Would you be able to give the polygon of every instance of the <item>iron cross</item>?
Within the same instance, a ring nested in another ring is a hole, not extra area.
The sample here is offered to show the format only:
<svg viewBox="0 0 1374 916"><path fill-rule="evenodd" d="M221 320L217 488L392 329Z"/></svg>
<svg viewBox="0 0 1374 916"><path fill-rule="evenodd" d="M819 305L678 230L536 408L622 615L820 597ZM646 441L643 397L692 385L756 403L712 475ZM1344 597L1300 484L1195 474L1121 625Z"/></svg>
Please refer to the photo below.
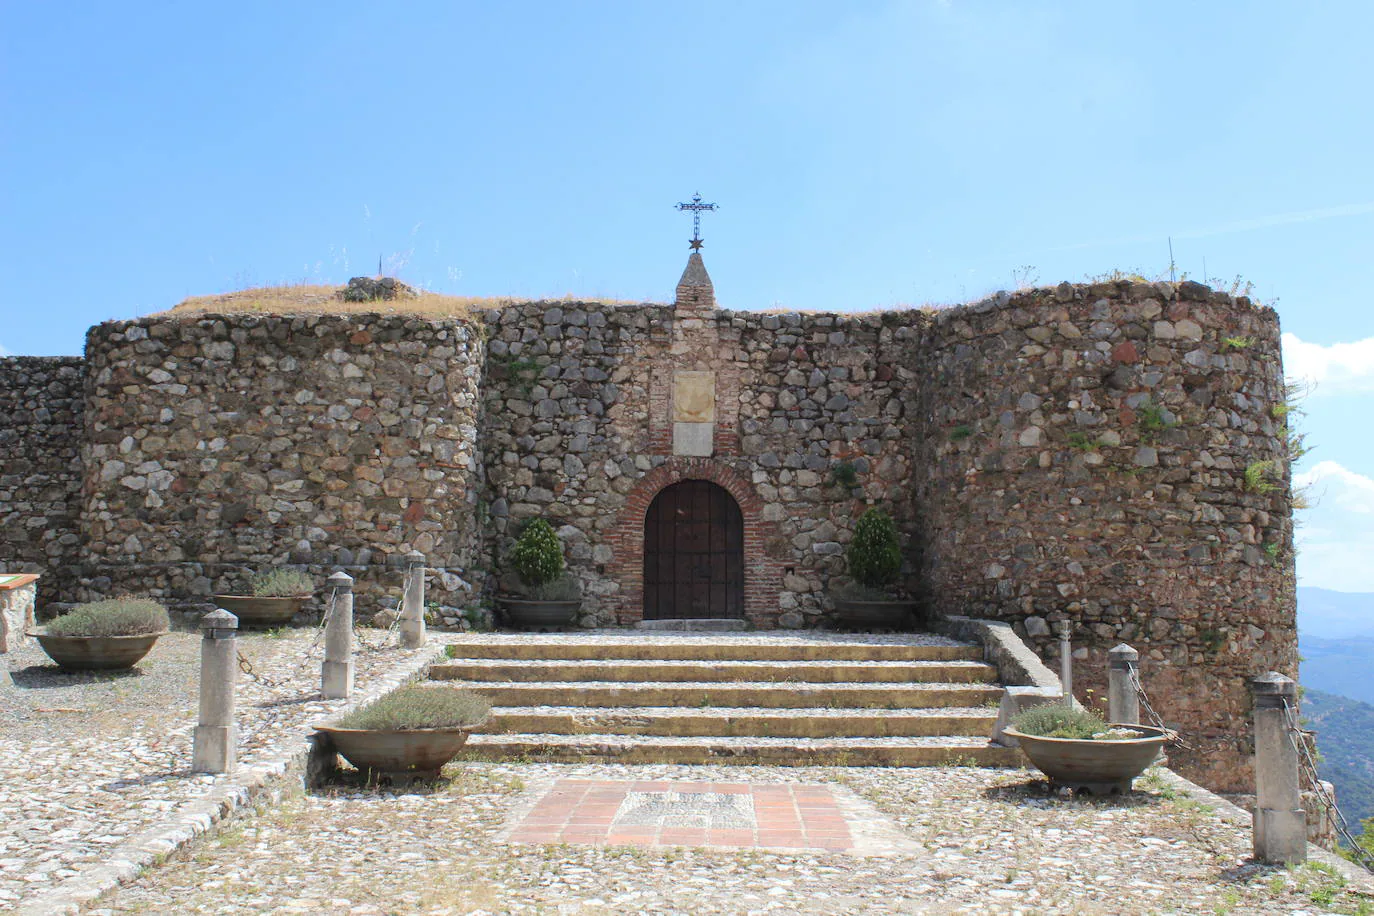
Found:
<svg viewBox="0 0 1374 916"><path fill-rule="evenodd" d="M699 192L694 194L691 203L678 203L675 207L681 211L691 211L693 215L693 224L694 234L689 243L692 250L700 250L704 243L699 234L700 222L700 216L703 211L714 211L718 206L714 203L703 203Z"/></svg>

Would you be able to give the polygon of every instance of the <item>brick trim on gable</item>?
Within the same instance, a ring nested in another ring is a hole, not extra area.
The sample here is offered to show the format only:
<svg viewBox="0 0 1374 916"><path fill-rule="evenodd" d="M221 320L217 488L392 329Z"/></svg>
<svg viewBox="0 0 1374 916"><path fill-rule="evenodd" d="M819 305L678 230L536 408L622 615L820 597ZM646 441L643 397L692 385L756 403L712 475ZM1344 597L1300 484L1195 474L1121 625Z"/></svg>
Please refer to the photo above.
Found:
<svg viewBox="0 0 1374 916"><path fill-rule="evenodd" d="M644 525L649 506L662 489L685 480L703 480L717 484L730 493L741 509L744 528L744 605L746 618L757 627L777 627L782 579L782 563L768 555L768 544L779 535L777 524L762 519L763 501L749 481L734 469L713 459L674 457L641 477L628 495L615 527L606 539L614 555L605 572L620 585L616 612L619 625L634 624L643 619L643 600Z"/></svg>

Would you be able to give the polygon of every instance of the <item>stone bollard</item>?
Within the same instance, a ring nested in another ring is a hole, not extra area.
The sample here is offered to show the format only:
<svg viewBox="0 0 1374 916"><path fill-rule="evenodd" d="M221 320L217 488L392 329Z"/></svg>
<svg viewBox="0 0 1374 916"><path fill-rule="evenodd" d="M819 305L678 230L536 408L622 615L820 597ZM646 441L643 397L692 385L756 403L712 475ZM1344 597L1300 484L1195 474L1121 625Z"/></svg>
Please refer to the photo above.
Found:
<svg viewBox="0 0 1374 916"><path fill-rule="evenodd" d="M354 579L341 571L330 576L326 582L334 591L333 606L326 625L325 640L325 656L322 668L322 694L325 699L346 699L351 695L354 679L353 589Z"/></svg>
<svg viewBox="0 0 1374 916"><path fill-rule="evenodd" d="M417 551L412 551L406 556L407 568L407 579L400 621L400 643L403 648L417 648L424 645L426 641L424 614L425 566L425 556Z"/></svg>
<svg viewBox="0 0 1374 916"><path fill-rule="evenodd" d="M237 670L237 641L238 617L223 609L217 609L200 620L202 632L199 721L194 731L192 771L202 773L228 773L234 768L236 759L237 730L234 719Z"/></svg>
<svg viewBox="0 0 1374 916"><path fill-rule="evenodd" d="M1256 797L1253 827L1255 858L1260 862L1270 864L1302 864L1307 858L1306 817L1301 807L1298 754L1292 729L1296 718L1296 682L1278 672L1270 672L1251 681L1255 711L1255 757Z"/></svg>
<svg viewBox="0 0 1374 916"><path fill-rule="evenodd" d="M1138 674L1138 651L1123 643L1108 651L1108 718L1110 722L1133 725L1140 724L1139 711L1139 701L1135 685Z"/></svg>
<svg viewBox="0 0 1374 916"><path fill-rule="evenodd" d="M1061 679L1064 696L1062 701L1071 708L1074 706L1073 687L1071 634L1072 623L1067 620L1061 620L1058 624L1061 655Z"/></svg>

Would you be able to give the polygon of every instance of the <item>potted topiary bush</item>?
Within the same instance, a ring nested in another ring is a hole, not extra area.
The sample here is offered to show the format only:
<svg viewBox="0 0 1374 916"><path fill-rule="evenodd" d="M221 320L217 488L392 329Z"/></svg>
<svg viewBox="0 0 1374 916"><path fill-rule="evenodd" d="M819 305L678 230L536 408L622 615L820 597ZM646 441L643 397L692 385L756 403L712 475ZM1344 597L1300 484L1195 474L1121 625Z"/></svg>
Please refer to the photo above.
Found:
<svg viewBox="0 0 1374 916"><path fill-rule="evenodd" d="M456 687L409 685L346 715L333 726L316 726L316 730L326 736L333 748L365 775L402 775L414 778L435 778L443 766L457 754L474 728L486 721L490 710L490 701L471 691Z"/></svg>
<svg viewBox="0 0 1374 916"><path fill-rule="evenodd" d="M511 552L510 559L519 582L518 594L497 596L507 624L521 628L550 629L569 626L576 621L581 602L579 584L565 573L561 542L551 525L543 519L533 519L524 527Z"/></svg>
<svg viewBox="0 0 1374 916"><path fill-rule="evenodd" d="M278 567L253 575L249 581L250 595L212 595L216 605L235 614L239 619L241 627L274 627L289 624L314 591L313 581L304 571L288 567Z"/></svg>
<svg viewBox="0 0 1374 916"><path fill-rule="evenodd" d="M161 605L151 600L122 597L77 605L69 612L30 632L53 661L63 668L82 670L131 668L149 652L159 636L168 632L170 625L168 613Z"/></svg>
<svg viewBox="0 0 1374 916"><path fill-rule="evenodd" d="M881 509L869 507L859 519L846 553L847 570L850 581L841 585L831 593L840 625L852 629L899 629L911 625L915 609L915 602L897 596L894 586L903 563L896 527L891 517Z"/></svg>
<svg viewBox="0 0 1374 916"><path fill-rule="evenodd" d="M1135 724L1109 724L1088 709L1053 703L1029 708L1016 715L1004 734L1016 739L1031 763L1049 777L1051 784L1100 795L1132 792L1132 781L1156 759L1164 743L1176 735L1163 729Z"/></svg>

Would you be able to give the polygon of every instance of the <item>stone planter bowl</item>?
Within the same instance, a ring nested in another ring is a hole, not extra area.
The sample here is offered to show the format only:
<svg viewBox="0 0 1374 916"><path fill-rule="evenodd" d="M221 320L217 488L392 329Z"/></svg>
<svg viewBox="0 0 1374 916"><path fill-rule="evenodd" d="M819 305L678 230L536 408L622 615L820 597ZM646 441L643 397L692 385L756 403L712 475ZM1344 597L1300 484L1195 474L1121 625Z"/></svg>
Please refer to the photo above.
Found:
<svg viewBox="0 0 1374 916"><path fill-rule="evenodd" d="M893 600L889 601L872 601L833 597L837 622L840 627L851 630L899 630L910 629L915 622L916 603L912 601Z"/></svg>
<svg viewBox="0 0 1374 916"><path fill-rule="evenodd" d="M335 750L366 775L404 776L414 778L436 778L443 767L461 750L474 726L465 727L401 730L370 730L348 729L320 725L315 729L328 737Z"/></svg>
<svg viewBox="0 0 1374 916"><path fill-rule="evenodd" d="M542 630L552 630L570 628L576 623L581 603L580 599L543 601L506 597L497 597L507 625L521 629Z"/></svg>
<svg viewBox="0 0 1374 916"><path fill-rule="evenodd" d="M236 615L239 621L240 627L273 627L287 625L302 608L309 595L278 597L266 597L223 595L213 595L212 599L218 608L222 608Z"/></svg>
<svg viewBox="0 0 1374 916"><path fill-rule="evenodd" d="M1128 728L1142 733L1146 737L1124 740L1067 739L1024 734L1013 728L1007 728L1004 733L1018 740L1022 749L1033 765L1051 779L1052 784L1098 795L1131 793L1133 779L1144 771L1159 755L1164 744L1173 735L1156 727L1113 723L1110 727Z"/></svg>
<svg viewBox="0 0 1374 916"><path fill-rule="evenodd" d="M27 632L35 638L48 656L61 668L76 670L114 670L131 668L147 655L157 640L166 630L151 633L119 636L61 636L47 633L45 627Z"/></svg>

